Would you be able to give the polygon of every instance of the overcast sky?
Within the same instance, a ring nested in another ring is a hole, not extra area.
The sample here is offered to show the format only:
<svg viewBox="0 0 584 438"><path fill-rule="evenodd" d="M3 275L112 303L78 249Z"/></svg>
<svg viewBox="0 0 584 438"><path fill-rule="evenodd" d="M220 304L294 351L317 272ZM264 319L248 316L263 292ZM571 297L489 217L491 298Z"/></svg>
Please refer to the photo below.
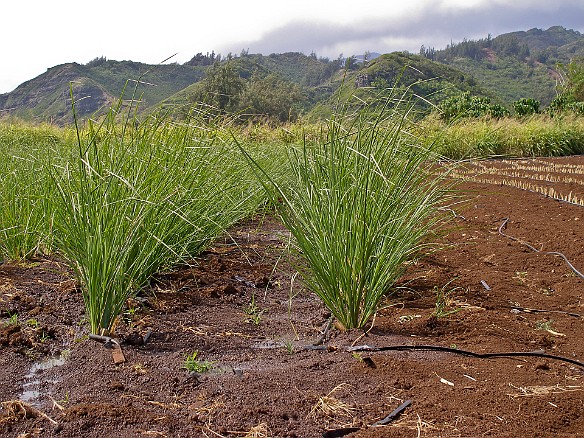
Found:
<svg viewBox="0 0 584 438"><path fill-rule="evenodd" d="M91 2L80 0L20 0L4 2L1 6L1 42L0 94L11 91L23 82L36 77L50 67L67 62L85 63L99 56L111 59L158 63L173 54L178 53L171 61L183 63L199 52L233 53L238 54L244 49L252 53L268 54L294 51L336 58L342 53L347 56L367 51L384 53L406 50L417 53L421 45L441 49L451 42L495 36L506 32L559 25L584 33L584 0L351 0L270 0L214 0L192 1L170 0L152 2L148 0L103 0Z"/></svg>

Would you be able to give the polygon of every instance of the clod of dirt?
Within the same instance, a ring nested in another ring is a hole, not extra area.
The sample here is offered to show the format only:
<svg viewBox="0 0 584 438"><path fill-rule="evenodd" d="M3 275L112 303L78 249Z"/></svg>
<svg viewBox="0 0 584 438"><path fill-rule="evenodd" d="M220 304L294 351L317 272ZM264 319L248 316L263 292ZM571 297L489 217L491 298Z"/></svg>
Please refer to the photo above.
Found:
<svg viewBox="0 0 584 438"><path fill-rule="evenodd" d="M133 332L124 337L123 342L129 345L138 346L142 346L144 343L144 338L140 333L136 332Z"/></svg>
<svg viewBox="0 0 584 438"><path fill-rule="evenodd" d="M223 290L224 294L229 295L238 295L241 293L239 289L238 289L232 285L227 285Z"/></svg>

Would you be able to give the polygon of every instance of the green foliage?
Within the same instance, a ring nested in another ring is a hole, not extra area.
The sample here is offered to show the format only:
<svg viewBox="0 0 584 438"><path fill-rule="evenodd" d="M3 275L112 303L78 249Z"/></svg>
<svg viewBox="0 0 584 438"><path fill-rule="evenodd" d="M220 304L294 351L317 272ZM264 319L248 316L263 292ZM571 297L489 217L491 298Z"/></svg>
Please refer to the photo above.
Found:
<svg viewBox="0 0 584 438"><path fill-rule="evenodd" d="M525 118L481 119L466 119L458 123L446 126L443 122L430 118L423 121L419 128L420 135L424 136L427 142L434 143L441 154L456 159L475 157L508 156L518 157L541 156L558 156L584 153L584 118L571 116L549 118L545 115L536 115Z"/></svg>
<svg viewBox="0 0 584 438"><path fill-rule="evenodd" d="M19 323L19 318L17 313L14 313L10 315L8 320L2 325L6 326L17 326Z"/></svg>
<svg viewBox="0 0 584 438"><path fill-rule="evenodd" d="M193 103L202 102L220 110L223 114L238 114L240 120L263 119L280 122L295 121L299 116L301 109L300 103L303 99L302 91L300 86L285 80L273 72L265 76L256 71L249 79L244 79L235 71L234 64L230 62L226 64L215 64L206 77L190 98Z"/></svg>
<svg viewBox="0 0 584 438"><path fill-rule="evenodd" d="M57 194L46 170L51 163L57 166L59 159L55 156L62 155L71 143L68 132L49 126L41 126L35 127L22 124L0 124L0 259L20 260L36 254L49 254L52 248L52 225L54 213L51 202Z"/></svg>
<svg viewBox="0 0 584 438"><path fill-rule="evenodd" d="M530 96L546 104L550 102L556 93L555 88L555 81L550 78L550 67L539 64L530 64L512 57L502 57L492 56L479 61L467 58L457 58L448 64L466 73L473 76L484 91L504 105L510 107L512 102L526 96Z"/></svg>
<svg viewBox="0 0 584 438"><path fill-rule="evenodd" d="M281 122L288 122L297 120L301 110L300 103L303 99L303 95L300 86L284 80L276 74L272 73L262 78L255 74L247 83L241 95L239 107L246 114L257 116L262 116Z"/></svg>
<svg viewBox="0 0 584 438"><path fill-rule="evenodd" d="M423 54L430 59L445 63L474 76L487 91L508 106L514 101L526 96L532 97L546 105L555 97L556 75L554 71L558 62L567 63L576 56L584 56L584 39L580 33L555 26L546 30L534 29L524 32L514 32L498 36L494 38L489 37L475 41L465 40L461 43L452 44L443 50L430 50L423 48Z"/></svg>
<svg viewBox="0 0 584 438"><path fill-rule="evenodd" d="M245 81L241 78L231 62L223 63L215 63L207 72L205 80L201 82L201 87L198 88L196 93L192 95L192 101L197 102L203 102L217 109L223 113L234 112L239 108L240 96L245 86Z"/></svg>
<svg viewBox="0 0 584 438"><path fill-rule="evenodd" d="M202 373L210 371L214 368L214 363L209 361L201 361L198 357L199 351L195 351L189 355L185 356L185 361L183 367L187 370L191 372Z"/></svg>
<svg viewBox="0 0 584 438"><path fill-rule="evenodd" d="M208 243L236 221L254 211L263 199L257 184L249 178L243 163L227 143L223 143L209 114L194 111L189 119L180 124L174 123L163 113L152 115L141 122L131 117L131 108L125 124L117 124L123 100L100 126L90 123L86 131L78 130L78 156L64 167L55 169L53 175L59 195L54 207L56 238L60 252L69 260L80 282L92 333L111 333L127 299L143 287L154 273L198 254Z"/></svg>
<svg viewBox="0 0 584 438"><path fill-rule="evenodd" d="M540 114L539 113L540 102L532 98L522 98L517 101L513 102L513 108L516 115L520 117L528 116L536 114Z"/></svg>
<svg viewBox="0 0 584 438"><path fill-rule="evenodd" d="M478 118L488 116L495 118L507 117L510 113L506 108L498 104L491 104L490 99L485 97L472 96L467 92L446 99L440 104L438 108L440 116L443 120L449 122L455 119L466 118Z"/></svg>
<svg viewBox="0 0 584 438"><path fill-rule="evenodd" d="M563 68L565 75L565 81L561 88L563 93L573 102L584 102L584 56L573 58L569 64Z"/></svg>
<svg viewBox="0 0 584 438"><path fill-rule="evenodd" d="M138 88L136 98L140 98L140 110L152 108L164 99L195 82L199 81L203 75L203 67L182 66L174 64L154 66L137 62L107 60L103 58L97 58L85 65L70 63L52 67L38 77L24 83L11 93L0 96L0 110L5 109L13 116L27 121L55 123L61 125L71 125L73 121L70 109L71 102L68 98L71 82L73 86L75 99L79 101L77 107L77 115L79 119L95 118L94 113L101 115L107 113L109 107L115 104L120 91L129 79L136 81L148 72L148 81L135 82Z"/></svg>
<svg viewBox="0 0 584 438"><path fill-rule="evenodd" d="M255 301L255 295L252 295L252 298L249 304L244 307L244 312L247 316L245 320L250 323L254 324L256 326L260 324L262 316L264 312L264 309L260 309L257 305Z"/></svg>
<svg viewBox="0 0 584 438"><path fill-rule="evenodd" d="M405 116L410 108L402 96L394 95L392 99L352 114L339 110L315 143L305 142L302 147L289 148L288 159L291 176L283 184L273 180L267 172L251 160L292 235L299 255L303 260L298 267L306 283L324 302L341 324L348 328L363 327L377 311L382 300L405 269L406 263L417 256L437 219L435 214L437 203L443 198L445 186L424 166L433 156L432 151L422 147L409 133Z"/></svg>
<svg viewBox="0 0 584 438"><path fill-rule="evenodd" d="M459 288L455 287L456 288L447 289L447 288L451 282L450 282L445 285L441 287L434 286L435 302L435 308L433 314L434 317L439 319L447 317L461 310L461 308L457 307L452 307L453 303L451 296Z"/></svg>

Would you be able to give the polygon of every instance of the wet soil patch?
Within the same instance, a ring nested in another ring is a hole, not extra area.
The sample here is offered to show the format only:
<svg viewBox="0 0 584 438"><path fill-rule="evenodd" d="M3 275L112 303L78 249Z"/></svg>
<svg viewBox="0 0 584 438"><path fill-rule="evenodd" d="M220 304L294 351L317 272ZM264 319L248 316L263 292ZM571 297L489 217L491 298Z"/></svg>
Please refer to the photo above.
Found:
<svg viewBox="0 0 584 438"><path fill-rule="evenodd" d="M348 346L375 347L430 345L479 353L543 351L547 354L583 361L584 283L561 258L536 252L498 232L507 217L505 232L543 250L562 252L576 268L584 269L584 209L512 187L467 182L462 186L468 194L467 202L455 205L451 232L443 239L444 248L412 265L366 332L332 329L323 337L330 315L316 296L303 287L289 261L287 231L273 215L260 215L236 227L190 264L159 275L130 303L115 330L126 360L116 366L110 348L89 339L81 295L65 263L55 258L0 264L0 436L116 437L320 437L324 434L353 437L576 436L584 435L584 368L552 357L521 357L475 358L448 351L407 350L395 351L348 351ZM187 358L195 352L199 361L211 364L211 370L201 372L186 370ZM412 403L386 425L373 426L409 399Z"/></svg>

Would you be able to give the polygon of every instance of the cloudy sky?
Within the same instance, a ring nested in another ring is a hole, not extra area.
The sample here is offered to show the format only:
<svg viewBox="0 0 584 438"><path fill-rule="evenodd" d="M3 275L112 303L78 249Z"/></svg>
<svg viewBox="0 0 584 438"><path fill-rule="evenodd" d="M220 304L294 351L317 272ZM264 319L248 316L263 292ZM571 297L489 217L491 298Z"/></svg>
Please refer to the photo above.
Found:
<svg viewBox="0 0 584 438"><path fill-rule="evenodd" d="M341 53L346 56L367 51L384 53L405 50L417 53L421 45L439 49L451 42L495 36L506 32L559 25L584 33L584 0L287 0L214 0L192 1L170 0L153 2L149 0L103 0L92 2L65 0L20 0L4 2L1 6L0 93L10 92L24 81L34 78L50 67L67 62L85 63L101 55L111 59L158 63L176 53L173 62L183 63L199 52L233 53L238 55L242 50L266 54L294 51L336 58Z"/></svg>

